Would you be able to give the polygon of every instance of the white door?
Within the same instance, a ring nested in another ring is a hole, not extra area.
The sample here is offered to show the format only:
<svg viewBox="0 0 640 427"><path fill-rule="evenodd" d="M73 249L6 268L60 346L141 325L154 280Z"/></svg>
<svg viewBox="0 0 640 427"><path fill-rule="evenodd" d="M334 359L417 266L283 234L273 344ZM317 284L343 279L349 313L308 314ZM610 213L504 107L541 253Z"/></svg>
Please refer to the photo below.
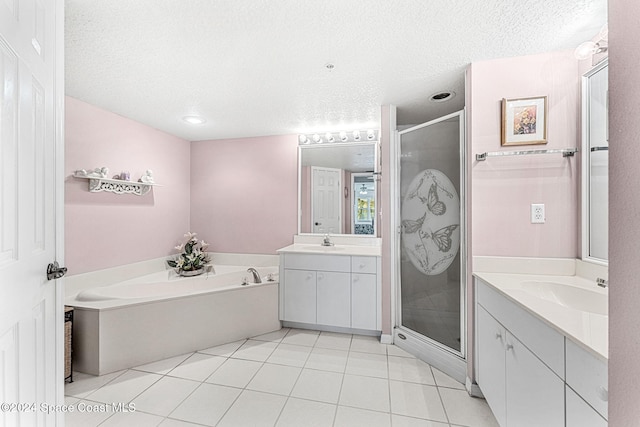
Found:
<svg viewBox="0 0 640 427"><path fill-rule="evenodd" d="M0 1L0 161L0 402L10 404L0 412L0 426L49 426L62 424L62 414L41 412L43 404L55 405L63 403L63 314L61 285L58 280L47 280L46 273L48 264L61 257L62 239L56 240L62 228L62 168L63 59L62 54L63 3L59 1L27 0ZM19 408L11 404L29 405Z"/></svg>
<svg viewBox="0 0 640 427"><path fill-rule="evenodd" d="M312 227L313 233L319 233L342 234L342 229L341 225L342 199L341 170L330 168L312 167Z"/></svg>

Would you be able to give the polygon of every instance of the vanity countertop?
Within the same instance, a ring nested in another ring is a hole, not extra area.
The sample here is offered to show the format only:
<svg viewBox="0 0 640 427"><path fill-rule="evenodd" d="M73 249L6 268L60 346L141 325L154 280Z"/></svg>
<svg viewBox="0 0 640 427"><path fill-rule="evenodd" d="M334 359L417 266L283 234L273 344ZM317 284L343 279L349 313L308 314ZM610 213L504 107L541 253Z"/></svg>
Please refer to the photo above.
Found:
<svg viewBox="0 0 640 427"><path fill-rule="evenodd" d="M599 287L592 281L579 276L522 274L508 273L474 272L475 276L490 285L508 298L520 305L555 329L604 361L608 361L608 316L607 311L608 291Z"/></svg>
<svg viewBox="0 0 640 427"><path fill-rule="evenodd" d="M332 246L323 246L318 243L296 243L277 250L278 253L301 253L306 254L329 255L360 256L372 256L381 257L381 247L376 245L358 245L336 244Z"/></svg>

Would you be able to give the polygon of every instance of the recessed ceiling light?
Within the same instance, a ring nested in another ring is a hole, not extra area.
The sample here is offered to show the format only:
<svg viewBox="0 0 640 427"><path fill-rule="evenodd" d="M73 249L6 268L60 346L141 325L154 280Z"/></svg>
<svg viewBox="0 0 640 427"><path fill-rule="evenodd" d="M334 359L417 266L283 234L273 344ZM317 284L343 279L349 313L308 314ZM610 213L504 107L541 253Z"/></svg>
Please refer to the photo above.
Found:
<svg viewBox="0 0 640 427"><path fill-rule="evenodd" d="M333 71L333 70L335 67L336 66L332 63L327 63L326 65L325 63L325 68L329 71Z"/></svg>
<svg viewBox="0 0 640 427"><path fill-rule="evenodd" d="M450 100L455 97L455 92L451 91L444 91L433 94L429 99L433 102L442 102Z"/></svg>
<svg viewBox="0 0 640 427"><path fill-rule="evenodd" d="M205 123L207 121L203 118L198 116L185 116L181 119L184 121L190 124L197 125Z"/></svg>

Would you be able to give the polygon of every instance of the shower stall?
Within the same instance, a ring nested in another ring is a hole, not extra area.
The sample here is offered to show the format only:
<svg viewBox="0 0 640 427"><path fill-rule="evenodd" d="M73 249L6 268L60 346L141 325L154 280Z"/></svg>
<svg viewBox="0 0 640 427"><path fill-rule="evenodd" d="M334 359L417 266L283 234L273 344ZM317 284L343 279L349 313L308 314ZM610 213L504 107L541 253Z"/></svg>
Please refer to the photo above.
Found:
<svg viewBox="0 0 640 427"><path fill-rule="evenodd" d="M397 165L396 170L397 229L396 250L396 325L393 342L462 382L466 378L465 351L466 247L465 243L464 112L461 111L435 120L399 131L396 140Z"/></svg>

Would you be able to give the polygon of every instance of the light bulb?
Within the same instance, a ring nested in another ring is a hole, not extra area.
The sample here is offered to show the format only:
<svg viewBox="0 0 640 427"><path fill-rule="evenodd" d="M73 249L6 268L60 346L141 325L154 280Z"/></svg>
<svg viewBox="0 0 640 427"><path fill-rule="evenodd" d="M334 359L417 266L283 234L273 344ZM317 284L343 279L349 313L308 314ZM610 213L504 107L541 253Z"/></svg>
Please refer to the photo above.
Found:
<svg viewBox="0 0 640 427"><path fill-rule="evenodd" d="M360 131L356 130L357 131L353 131L353 138L355 141L359 141L360 139Z"/></svg>
<svg viewBox="0 0 640 427"><path fill-rule="evenodd" d="M575 57L580 60L588 59L592 55L595 53L598 47L598 44L592 41L588 41L579 45L576 49L574 53Z"/></svg>
<svg viewBox="0 0 640 427"><path fill-rule="evenodd" d="M367 139L369 140L373 140L375 137L375 132L371 129L367 131Z"/></svg>
<svg viewBox="0 0 640 427"><path fill-rule="evenodd" d="M320 135L316 134L313 134L312 138L314 142L319 143L321 142L321 138Z"/></svg>
<svg viewBox="0 0 640 427"><path fill-rule="evenodd" d="M348 139L347 133L343 131L342 130L339 134L340 139L342 142L346 142Z"/></svg>
<svg viewBox="0 0 640 427"><path fill-rule="evenodd" d="M302 134L300 135L299 136L299 142L300 144L304 144L308 142L308 139L306 135Z"/></svg>
<svg viewBox="0 0 640 427"><path fill-rule="evenodd" d="M327 132L325 135L325 138L327 142L331 143L335 141L334 137L331 133Z"/></svg>
<svg viewBox="0 0 640 427"><path fill-rule="evenodd" d="M197 125L205 123L207 121L203 118L198 116L185 116L181 119L186 122L190 124Z"/></svg>

